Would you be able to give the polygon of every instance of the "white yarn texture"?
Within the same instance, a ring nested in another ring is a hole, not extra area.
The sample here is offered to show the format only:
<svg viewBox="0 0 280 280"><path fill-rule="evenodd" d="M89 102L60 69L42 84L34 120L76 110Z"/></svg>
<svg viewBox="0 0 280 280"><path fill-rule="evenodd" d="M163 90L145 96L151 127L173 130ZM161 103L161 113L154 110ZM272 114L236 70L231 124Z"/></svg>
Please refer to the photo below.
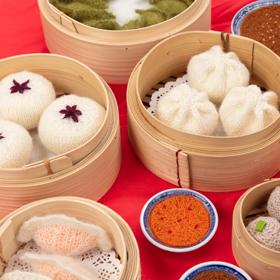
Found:
<svg viewBox="0 0 280 280"><path fill-rule="evenodd" d="M273 191L270 196L267 204L267 208L269 215L275 218L280 222L280 186L277 186Z"/></svg>
<svg viewBox="0 0 280 280"><path fill-rule="evenodd" d="M226 134L230 136L239 136L254 133L266 127L278 118L279 118L278 101L278 97L276 93L269 91L263 93L259 87L254 85L251 85L247 87L236 87L229 91L222 104L219 111L222 123Z"/></svg>
<svg viewBox="0 0 280 280"><path fill-rule="evenodd" d="M31 265L32 269L37 273L47 276L54 280L98 280L97 276L87 267L81 262L72 258L56 255L46 255L40 254L26 253L22 255L22 260Z"/></svg>
<svg viewBox="0 0 280 280"><path fill-rule="evenodd" d="M0 118L6 119L17 123L29 130L30 129L36 128L39 122L41 115L45 109L56 97L55 90L51 82L42 76L38 74L26 71L15 73L7 76L0 81L0 104L5 104L5 106L1 106L0 113ZM11 88L14 84L13 85L13 80L14 80L21 84L29 80L28 86L32 89L24 91L22 94L18 92L14 93L11 93Z"/></svg>
<svg viewBox="0 0 280 280"><path fill-rule="evenodd" d="M220 46L213 46L212 48L202 53L192 57L187 67L188 79L190 86L204 92L208 93L209 99L216 104L221 103L228 91L234 87L241 86L247 86L249 83L250 75L248 70L235 53L231 52L225 54Z"/></svg>
<svg viewBox="0 0 280 280"><path fill-rule="evenodd" d="M248 224L247 228L248 232L260 243L271 249L275 250L280 251L280 224L277 219L276 219L272 217L259 217L257 218ZM263 231L261 232L257 232L256 229L255 231L257 223L261 220L267 223L267 224Z"/></svg>
<svg viewBox="0 0 280 280"><path fill-rule="evenodd" d="M0 279L1 280L52 280L51 278L38 274L30 272L14 271L13 272L5 273Z"/></svg>
<svg viewBox="0 0 280 280"><path fill-rule="evenodd" d="M182 84L177 86L163 96L159 101L157 106L156 117L167 125L178 130L189 133L204 135L211 135L215 130L218 124L219 117L215 105L209 101L206 93L197 91L186 84Z"/></svg>
<svg viewBox="0 0 280 280"><path fill-rule="evenodd" d="M108 251L112 249L113 245L106 231L99 226L81 221L75 218L62 215L47 215L49 216L37 217L33 217L24 223L21 227L18 234L17 239L19 242L26 243L32 240L44 251L48 253L70 256L75 256L83 254L92 249L98 248L104 251Z"/></svg>
<svg viewBox="0 0 280 280"><path fill-rule="evenodd" d="M40 121L38 130L40 139L47 149L57 154L68 152L78 147L88 141L98 130L104 121L105 115L105 109L99 104L90 98L75 96L77 95L68 95L57 98L52 104L50 104L43 114ZM82 115L78 116L79 122L74 122L72 118L64 118L64 115L59 112L69 106L73 106L77 105L77 110L81 111Z"/></svg>
<svg viewBox="0 0 280 280"><path fill-rule="evenodd" d="M22 167L30 161L32 150L33 145L32 144L32 139L27 130L21 126L17 124L10 121L0 119L0 139L0 156L0 168L15 168Z"/></svg>

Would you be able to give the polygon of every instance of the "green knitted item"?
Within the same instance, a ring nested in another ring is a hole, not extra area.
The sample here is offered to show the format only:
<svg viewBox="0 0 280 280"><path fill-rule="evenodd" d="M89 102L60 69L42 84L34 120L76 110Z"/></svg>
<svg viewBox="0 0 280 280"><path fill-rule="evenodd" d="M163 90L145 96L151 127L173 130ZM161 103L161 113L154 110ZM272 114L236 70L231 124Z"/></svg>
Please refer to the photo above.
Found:
<svg viewBox="0 0 280 280"><path fill-rule="evenodd" d="M101 29L116 30L125 30L142 28L160 23L177 15L190 6L195 0L148 0L154 7L147 10L139 10L135 11L140 15L137 19L133 20L122 26L117 23L114 15L107 10L109 0L50 0L51 3L61 11L70 17L89 26Z"/></svg>

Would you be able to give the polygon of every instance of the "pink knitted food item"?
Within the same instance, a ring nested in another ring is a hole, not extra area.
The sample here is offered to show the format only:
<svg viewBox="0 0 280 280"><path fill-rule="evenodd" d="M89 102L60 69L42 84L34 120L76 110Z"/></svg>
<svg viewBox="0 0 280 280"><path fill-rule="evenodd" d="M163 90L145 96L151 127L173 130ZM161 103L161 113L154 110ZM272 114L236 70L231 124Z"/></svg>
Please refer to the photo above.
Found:
<svg viewBox="0 0 280 280"><path fill-rule="evenodd" d="M273 191L270 196L267 205L267 209L269 213L269 215L275 218L279 221L280 221L280 186L277 186Z"/></svg>
<svg viewBox="0 0 280 280"><path fill-rule="evenodd" d="M97 247L103 251L108 251L112 249L112 243L106 231L100 227L93 224L86 223L74 218L63 215L47 215L49 216L38 217L34 217L24 223L20 229L17 238L19 242L26 243L32 240L45 252L55 254L69 256L77 256Z"/></svg>
<svg viewBox="0 0 280 280"><path fill-rule="evenodd" d="M1 280L52 280L52 279L46 276L38 274L32 272L14 271L13 272L5 273L0 279Z"/></svg>
<svg viewBox="0 0 280 280"><path fill-rule="evenodd" d="M97 277L93 271L92 271L84 265L80 261L67 257L55 255L42 255L30 253L26 253L22 255L22 260L27 263L31 265L33 271L42 275L44 275L54 280L97 280Z"/></svg>
<svg viewBox="0 0 280 280"><path fill-rule="evenodd" d="M268 248L278 251L280 251L280 224L277 219L276 219L272 217L259 217L254 220L248 224L247 229L250 234L254 237L254 239ZM258 229L258 224L260 223L262 224L261 229Z"/></svg>

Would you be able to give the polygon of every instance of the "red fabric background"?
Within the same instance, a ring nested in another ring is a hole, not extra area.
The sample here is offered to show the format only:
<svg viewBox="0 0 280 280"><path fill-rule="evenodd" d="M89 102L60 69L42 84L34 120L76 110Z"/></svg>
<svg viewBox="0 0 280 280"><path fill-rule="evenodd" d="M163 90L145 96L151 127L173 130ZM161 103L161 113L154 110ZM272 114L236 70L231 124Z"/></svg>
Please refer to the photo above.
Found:
<svg viewBox="0 0 280 280"><path fill-rule="evenodd" d="M120 113L122 136L123 162L119 177L110 192L100 201L110 207L120 214L131 226L137 238L140 247L142 267L142 279L147 280L163 279L168 280L173 280L178 279L183 272L192 266L205 261L216 260L227 261L235 264L231 249L231 235L232 211L235 204L242 192L226 193L217 194L211 193L206 193L216 206L219 213L220 221L219 228L215 237L208 245L192 253L178 254L167 253L152 246L145 238L142 234L139 225L139 215L142 207L148 198L160 191L173 186L156 177L143 167L143 166L135 156L128 142L127 136L125 86L112 86L118 101ZM27 53L48 52L44 40L36 0L2 0L0 12L0 58ZM212 29L222 31L230 31L230 22L235 12L244 5L253 1L247 0L212 0Z"/></svg>

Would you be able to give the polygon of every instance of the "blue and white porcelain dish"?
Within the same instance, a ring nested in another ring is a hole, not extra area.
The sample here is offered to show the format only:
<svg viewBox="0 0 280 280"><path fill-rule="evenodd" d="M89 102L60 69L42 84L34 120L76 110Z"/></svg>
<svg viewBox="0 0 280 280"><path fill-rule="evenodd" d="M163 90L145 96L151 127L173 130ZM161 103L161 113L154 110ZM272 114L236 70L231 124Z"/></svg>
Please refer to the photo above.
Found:
<svg viewBox="0 0 280 280"><path fill-rule="evenodd" d="M233 34L240 35L240 31L241 25L245 17L250 13L260 8L272 5L280 5L280 0L261 0L254 2L247 5L241 8L235 15L232 20L231 25L231 30Z"/></svg>
<svg viewBox="0 0 280 280"><path fill-rule="evenodd" d="M214 262L207 262L199 264L193 267L181 276L180 280L192 280L199 274L203 272L210 271L222 271L227 273L232 276L233 276L238 280L252 280L252 278L244 271L238 267L229 263L216 261L212 261Z"/></svg>
<svg viewBox="0 0 280 280"><path fill-rule="evenodd" d="M201 194L192 190L175 188L173 189L169 189L161 192L157 194L150 198L144 206L141 213L140 218L140 223L142 231L145 236L152 244L161 249L167 251L171 252L180 253L189 252L197 249L203 246L209 242L213 237L217 231L218 223L218 216L216 208L213 204L208 198ZM210 228L208 232L205 237L196 244L186 247L172 247L164 244L159 241L154 237L149 225L149 220L150 214L154 207L157 203L170 197L177 196L182 196L180 195L191 196L201 201L208 211L210 218Z"/></svg>

